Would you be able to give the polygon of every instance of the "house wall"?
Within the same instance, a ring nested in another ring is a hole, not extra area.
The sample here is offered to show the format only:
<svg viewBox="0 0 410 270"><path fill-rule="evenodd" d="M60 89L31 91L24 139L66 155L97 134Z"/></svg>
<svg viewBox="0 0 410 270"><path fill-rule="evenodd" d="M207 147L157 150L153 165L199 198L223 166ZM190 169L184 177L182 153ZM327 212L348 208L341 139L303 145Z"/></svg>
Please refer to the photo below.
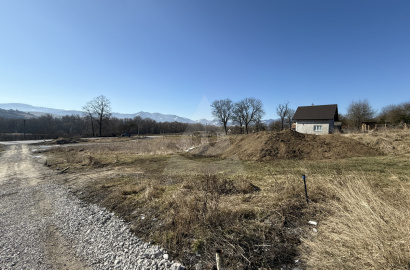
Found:
<svg viewBox="0 0 410 270"><path fill-rule="evenodd" d="M311 134L322 135L332 133L334 128L334 120L298 120L296 123L296 131L302 133L307 134ZM313 127L317 125L322 126L322 131L315 131Z"/></svg>

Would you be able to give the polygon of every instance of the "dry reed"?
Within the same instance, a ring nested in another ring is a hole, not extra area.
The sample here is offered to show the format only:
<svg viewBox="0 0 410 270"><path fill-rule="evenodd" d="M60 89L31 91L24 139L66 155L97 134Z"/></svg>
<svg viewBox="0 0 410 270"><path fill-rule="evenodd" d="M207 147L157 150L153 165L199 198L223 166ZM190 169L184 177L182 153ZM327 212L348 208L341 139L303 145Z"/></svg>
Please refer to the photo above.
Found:
<svg viewBox="0 0 410 270"><path fill-rule="evenodd" d="M303 240L304 257L310 269L409 269L410 262L410 187L400 182L391 185L396 187L382 190L374 188L365 176L357 174L333 178L331 182L322 178L319 182L322 190L326 191L328 199L324 207L328 215L319 223L318 232Z"/></svg>

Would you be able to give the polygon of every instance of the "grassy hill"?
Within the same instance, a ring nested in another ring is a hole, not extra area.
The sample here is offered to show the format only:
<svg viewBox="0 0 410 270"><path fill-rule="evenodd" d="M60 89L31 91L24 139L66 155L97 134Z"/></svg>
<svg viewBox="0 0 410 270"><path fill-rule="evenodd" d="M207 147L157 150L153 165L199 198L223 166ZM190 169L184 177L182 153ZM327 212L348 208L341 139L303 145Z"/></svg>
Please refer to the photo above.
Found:
<svg viewBox="0 0 410 270"><path fill-rule="evenodd" d="M16 110L8 110L0 109L0 118L15 119L29 119L34 118L36 117L32 114Z"/></svg>

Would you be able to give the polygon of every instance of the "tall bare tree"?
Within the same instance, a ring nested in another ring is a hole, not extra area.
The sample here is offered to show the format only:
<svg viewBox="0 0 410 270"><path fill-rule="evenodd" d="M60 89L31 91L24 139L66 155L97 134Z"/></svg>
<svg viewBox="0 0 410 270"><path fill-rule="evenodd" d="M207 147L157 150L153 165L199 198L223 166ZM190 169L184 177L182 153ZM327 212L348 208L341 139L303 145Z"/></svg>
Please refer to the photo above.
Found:
<svg viewBox="0 0 410 270"><path fill-rule="evenodd" d="M280 117L281 121L281 130L284 130L284 123L286 116L287 118L288 112L288 106L289 102L288 102L284 104L279 104L277 108L276 109L277 115Z"/></svg>
<svg viewBox="0 0 410 270"><path fill-rule="evenodd" d="M290 108L288 108L287 120L288 120L290 130L292 127L292 120L295 113L295 110Z"/></svg>
<svg viewBox="0 0 410 270"><path fill-rule="evenodd" d="M239 105L239 103L234 103L233 109L232 120L237 123L239 124L240 128L240 132L242 135L243 131L243 121L241 109Z"/></svg>
<svg viewBox="0 0 410 270"><path fill-rule="evenodd" d="M105 97L104 95L100 95L89 102L87 104L83 109L90 117L90 118L93 124L93 117L95 117L95 121L96 121L99 127L99 136L102 137L103 123L109 119L111 115L111 105L110 100Z"/></svg>
<svg viewBox="0 0 410 270"><path fill-rule="evenodd" d="M233 112L233 102L228 98L229 99L219 100L215 100L211 105L212 109L212 113L215 118L223 124L226 135L227 135L227 124L230 119L231 119Z"/></svg>
<svg viewBox="0 0 410 270"><path fill-rule="evenodd" d="M245 126L246 133L248 134L249 132L249 126L252 122L256 123L256 122L260 121L265 112L263 108L263 105L261 100L253 98L245 98L235 104L235 110L234 108L235 116L236 114L235 119L240 118Z"/></svg>
<svg viewBox="0 0 410 270"><path fill-rule="evenodd" d="M93 138L95 136L94 121L93 109L90 101L84 106L83 107L83 111L87 118L88 117L89 117L91 125L92 130L92 134Z"/></svg>
<svg viewBox="0 0 410 270"><path fill-rule="evenodd" d="M410 102L406 102L396 105L391 105L384 107L379 115L379 120L388 123L393 124L405 123L410 124Z"/></svg>
<svg viewBox="0 0 410 270"><path fill-rule="evenodd" d="M375 114L375 112L372 108L367 100L360 100L356 102L354 101L350 104L348 108L347 113L349 120L353 123L356 128L360 128L361 124L365 121L372 120Z"/></svg>

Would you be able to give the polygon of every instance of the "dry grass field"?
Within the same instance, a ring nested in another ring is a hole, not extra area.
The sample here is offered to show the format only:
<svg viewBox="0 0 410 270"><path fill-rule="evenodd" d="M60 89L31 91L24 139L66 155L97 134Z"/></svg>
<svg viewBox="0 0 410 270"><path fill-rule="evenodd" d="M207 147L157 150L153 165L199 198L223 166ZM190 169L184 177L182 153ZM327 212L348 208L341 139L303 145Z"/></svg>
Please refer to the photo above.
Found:
<svg viewBox="0 0 410 270"><path fill-rule="evenodd" d="M85 201L99 204L109 209L130 223L132 229L138 236L169 249L171 257L179 260L191 270L200 262L205 270L215 265L215 249L222 249L226 269L410 269L410 131L392 131L363 134L316 136L300 135L288 132L268 133L216 138L196 138L189 136L160 137L145 139L104 139L51 148L45 151L48 166L59 171L67 168L64 184L72 188L76 195ZM302 177L304 173L307 181L309 204L306 203ZM311 225L308 221L315 221L318 225Z"/></svg>

